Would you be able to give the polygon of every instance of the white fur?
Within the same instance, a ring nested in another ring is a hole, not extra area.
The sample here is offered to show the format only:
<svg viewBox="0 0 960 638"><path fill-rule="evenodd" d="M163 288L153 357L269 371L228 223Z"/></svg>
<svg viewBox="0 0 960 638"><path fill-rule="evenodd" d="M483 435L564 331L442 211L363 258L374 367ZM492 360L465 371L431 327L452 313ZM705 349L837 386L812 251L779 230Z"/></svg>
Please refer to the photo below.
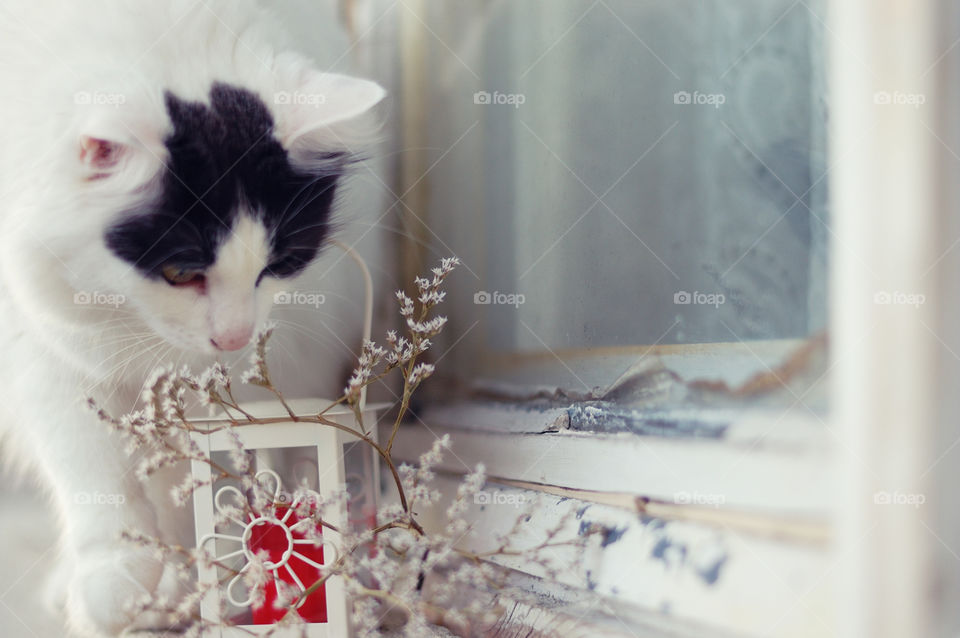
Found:
<svg viewBox="0 0 960 638"><path fill-rule="evenodd" d="M272 298L256 287L259 275L268 264L270 246L265 228L247 215L243 215L238 220L230 236L220 249L216 261L206 273L206 294L199 296L206 302L205 315L210 341L227 350L234 350L247 344L252 336L255 328L265 320L272 306ZM203 330L198 328L197 333L203 334Z"/></svg>
<svg viewBox="0 0 960 638"><path fill-rule="evenodd" d="M277 135L300 165L312 166L323 151L359 149L376 131L367 115L384 94L374 83L316 71L306 58L291 52L268 14L249 1L133 0L6 0L0 7L0 334L0 389L0 429L47 485L62 517L65 572L57 576L54 599L65 601L73 628L86 636L115 636L133 623L123 606L141 593L156 591L163 570L147 552L117 545L116 536L125 526L189 543L189 512L172 513L164 499L170 483L159 481L145 489L134 479L130 461L113 435L80 406L90 393L116 414L131 409L148 370L163 362L204 366L216 355L211 338L241 339L266 318L275 293L283 289L334 290L324 308L326 320L304 308L284 309L304 333L287 343L301 358L285 367L297 382L291 394L338 392L340 376L360 332L357 304L335 303L349 289L338 274L315 282L339 256L326 253L299 284L281 283L268 278L254 290L253 283L266 262L266 239L260 226L241 216L209 275L208 295L146 279L105 249L102 231L117 211L154 193L166 155L162 139L172 129L162 102L165 88L186 99L206 101L213 80L238 84L256 92L274 113ZM120 160L104 179L89 179L104 170L84 160L83 147L91 137L122 145ZM124 502L121 506L84 504L85 496L101 494ZM336 337L318 346L314 334L333 325ZM318 95L313 104L277 97L296 93ZM107 303L81 304L75 296L94 293Z"/></svg>

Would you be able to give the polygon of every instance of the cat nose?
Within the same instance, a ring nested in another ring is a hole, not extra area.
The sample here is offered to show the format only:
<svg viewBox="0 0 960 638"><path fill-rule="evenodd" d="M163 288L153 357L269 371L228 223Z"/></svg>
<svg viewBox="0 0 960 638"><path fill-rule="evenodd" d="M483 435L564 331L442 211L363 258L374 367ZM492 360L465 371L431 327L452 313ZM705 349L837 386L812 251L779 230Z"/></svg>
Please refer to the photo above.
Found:
<svg viewBox="0 0 960 638"><path fill-rule="evenodd" d="M253 332L253 324L249 325L234 327L213 336L210 341L217 349L225 351L233 351L238 350L244 347L250 342Z"/></svg>

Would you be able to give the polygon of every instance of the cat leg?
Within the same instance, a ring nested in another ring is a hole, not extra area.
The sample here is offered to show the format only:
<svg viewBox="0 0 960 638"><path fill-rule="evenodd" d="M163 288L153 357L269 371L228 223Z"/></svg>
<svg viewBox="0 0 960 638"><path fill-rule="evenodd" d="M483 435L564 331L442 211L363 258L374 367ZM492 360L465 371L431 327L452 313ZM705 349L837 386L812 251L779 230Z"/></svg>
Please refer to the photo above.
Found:
<svg viewBox="0 0 960 638"><path fill-rule="evenodd" d="M190 471L190 463L181 462L157 472L151 476L145 487L145 492L152 503L157 516L158 536L167 546L177 546L189 549L196 545L193 509L190 502L182 506L176 506L171 495L174 488L183 483ZM196 590L196 582L192 577L185 581L181 576L182 571L177 568L184 564L184 557L175 555L170 557L164 566L161 578L156 588L156 596L169 602L170 607L177 607L188 595ZM132 628L137 629L164 629L182 624L185 619L162 613L146 613L137 618ZM198 605L192 612L199 613Z"/></svg>
<svg viewBox="0 0 960 638"><path fill-rule="evenodd" d="M45 584L42 595L45 609L52 614L61 615L66 611L68 586L73 576L73 558L60 549L52 571L46 578Z"/></svg>
<svg viewBox="0 0 960 638"><path fill-rule="evenodd" d="M99 636L115 636L134 622L134 604L153 593L162 574L162 564L149 548L121 542L121 532L129 530L153 536L158 534L155 511L134 474L131 461L125 453L118 437L92 415L78 411L39 417L32 430L38 450L42 450L42 465L62 514L64 555L73 566L60 575L66 580L66 608L70 624L80 635Z"/></svg>

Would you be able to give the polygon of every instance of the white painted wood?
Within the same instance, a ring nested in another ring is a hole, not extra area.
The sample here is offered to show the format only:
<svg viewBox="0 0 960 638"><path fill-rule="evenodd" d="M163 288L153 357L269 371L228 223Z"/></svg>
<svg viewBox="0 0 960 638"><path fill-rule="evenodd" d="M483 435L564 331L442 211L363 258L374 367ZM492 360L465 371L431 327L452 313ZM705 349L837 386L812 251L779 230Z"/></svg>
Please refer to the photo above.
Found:
<svg viewBox="0 0 960 638"><path fill-rule="evenodd" d="M568 415L566 408L553 408L539 409L520 404L495 403L479 401L459 401L459 402L430 406L423 415L430 423L439 426L488 432L537 434L547 431L558 431L567 427Z"/></svg>
<svg viewBox="0 0 960 638"><path fill-rule="evenodd" d="M621 509L524 490L487 486L466 517L474 523L473 531L462 540L461 548L476 552L491 551L494 534L507 532L519 517L524 518L511 543L512 548L532 547L544 541L549 530L561 527L553 542L574 540L586 526L597 524L615 530L603 548L599 536L577 564L577 553L568 547L551 550L548 555L561 567L574 563L577 567L560 571L559 583L600 595L593 605L605 611L613 610L604 601L661 614L665 622L690 621L711 629L709 634L788 638L830 635L835 616L829 548L826 543L796 543L741 532L722 525L642 517ZM493 562L536 576L545 575L538 562L508 555ZM441 526L446 501L423 513L428 529ZM456 493L456 478L440 476L439 483L444 494ZM623 627L631 627L624 614Z"/></svg>
<svg viewBox="0 0 960 638"><path fill-rule="evenodd" d="M545 582L517 571L510 571L507 577L511 586L530 593L530 600L519 601L507 611L507 615L494 629L503 630L495 636L523 636L527 638L640 638L744 638L742 633L725 631L714 626L708 627L703 624L648 610L606 596ZM489 593L468 589L466 594L489 598Z"/></svg>
<svg viewBox="0 0 960 638"><path fill-rule="evenodd" d="M552 495L626 510L643 516L726 527L741 532L764 537L808 543L828 543L833 537L827 520L792 517L777 517L758 512L748 512L727 508L709 507L693 504L667 503L622 492L602 492L560 487L505 479L489 479L493 485L531 490Z"/></svg>
<svg viewBox="0 0 960 638"><path fill-rule="evenodd" d="M930 446L935 429L939 316L941 295L956 295L956 276L940 281L953 283L952 290L935 288L939 273L925 274L938 255L940 220L956 212L945 210L938 194L937 164L946 157L938 140L937 105L943 106L942 75L928 70L954 40L944 41L937 33L946 3L929 0L834 0L831 5L831 132L833 219L831 328L835 338L833 356L836 374L832 390L835 423L841 435L836 455L841 475L838 559L843 622L839 634L861 638L935 637L930 595L936 584L930 548L939 541L930 533L929 508L876 504L876 494L933 495L926 471L937 454ZM926 302L916 305L874 303L877 292L923 295ZM877 93L924 96L926 107L876 103Z"/></svg>
<svg viewBox="0 0 960 638"><path fill-rule="evenodd" d="M195 537L197 541L205 535L214 532L213 488L209 483L212 477L211 467L206 463L199 461L191 461L191 468L192 476L203 483L194 491L193 498ZM215 618L219 611L219 597L216 591L209 591L201 602L201 618ZM210 583L217 581L217 571L216 567L198 564L198 578L200 583ZM202 452L209 457L211 452L208 437L192 437Z"/></svg>
<svg viewBox="0 0 960 638"><path fill-rule="evenodd" d="M346 489L344 455L344 445L353 444L357 439L340 431L327 427L327 434L331 436L316 439L320 492L328 494ZM332 578L324 584L327 602L327 626L332 636L341 635L345 638L350 633L350 606L342 578ZM349 523L345 505L332 511L331 523L339 529L345 529ZM342 546L341 534L328 529L323 529L324 538L330 540L333 547ZM324 554L324 563L335 560L328 547Z"/></svg>
<svg viewBox="0 0 960 638"><path fill-rule="evenodd" d="M561 432L538 434L487 432L448 427L453 415L445 412L443 421L433 421L428 411L424 418L429 428L407 428L393 446L398 458L415 460L437 435L451 434L453 454L446 456L441 468L453 472L461 472L483 462L490 476L602 492L629 493L671 503L687 504L703 502L727 508L824 521L830 516L836 482L828 449L828 435L823 424L799 414L759 413L731 426L728 436L722 440L651 437L631 435ZM549 415L542 427L552 423Z"/></svg>
<svg viewBox="0 0 960 638"><path fill-rule="evenodd" d="M441 468L459 474L482 461L490 476L517 481L543 495L551 492L586 500L546 496L521 528L520 538L532 543L576 504L622 532L619 541L585 557L585 570L564 573L559 580L568 586L584 588L648 612L665 613L667 619L702 623L714 636L727 632L747 636L833 636L835 617L828 545L834 478L828 425L808 413L756 410L741 413L720 439L597 434L562 431L565 411L477 402L431 408L422 415L429 428L409 428L396 440L395 457L412 461L437 435L450 434L453 448ZM699 560L721 546L735 566L717 587L707 586L692 567L679 568L656 547L665 541L674 553L687 551ZM473 541L482 542L509 528L521 510L511 506L517 496L490 505L477 519ZM502 565L541 576L538 566L508 558ZM531 495L532 491L505 490L487 483L491 493ZM637 496L652 500L643 505L649 517L636 512ZM573 518L567 533L575 533L582 521Z"/></svg>
<svg viewBox="0 0 960 638"><path fill-rule="evenodd" d="M791 448L812 453L827 453L832 445L827 429L827 422L819 415L804 410L767 408L743 408L706 409L702 407L672 408L657 411L650 409L636 411L637 417L672 419L676 421L693 420L726 426L722 439L731 446L743 446L760 449ZM541 407L525 403L512 403L475 400L465 400L431 406L423 411L422 418L433 426L492 433L538 434L550 432L561 432L568 429L570 407ZM695 437L676 435L676 441L689 440ZM655 436L645 440L655 440Z"/></svg>

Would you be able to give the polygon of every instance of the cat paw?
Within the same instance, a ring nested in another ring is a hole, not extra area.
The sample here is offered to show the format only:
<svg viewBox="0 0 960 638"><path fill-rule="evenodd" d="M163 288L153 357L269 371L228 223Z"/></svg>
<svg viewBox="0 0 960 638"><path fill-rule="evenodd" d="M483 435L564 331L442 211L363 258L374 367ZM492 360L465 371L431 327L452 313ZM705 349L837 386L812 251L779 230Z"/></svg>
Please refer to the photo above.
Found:
<svg viewBox="0 0 960 638"><path fill-rule="evenodd" d="M74 567L66 593L66 606L71 626L84 636L118 636L126 629L134 627L138 620L137 606L147 596L151 596L156 589L163 570L162 565L149 551L110 547L100 547L81 553Z"/></svg>

